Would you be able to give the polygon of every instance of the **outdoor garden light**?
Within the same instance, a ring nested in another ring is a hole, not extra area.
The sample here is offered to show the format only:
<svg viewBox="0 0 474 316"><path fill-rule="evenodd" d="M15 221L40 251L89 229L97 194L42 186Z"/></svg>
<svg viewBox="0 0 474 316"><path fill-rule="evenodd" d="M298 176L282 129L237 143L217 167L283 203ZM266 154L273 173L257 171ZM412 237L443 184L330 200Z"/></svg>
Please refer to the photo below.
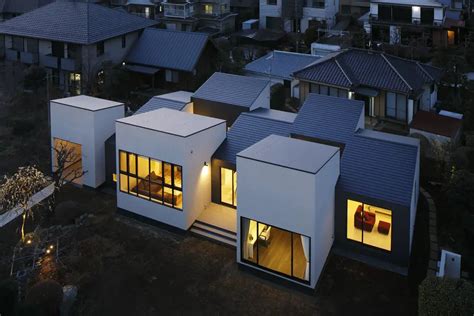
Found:
<svg viewBox="0 0 474 316"><path fill-rule="evenodd" d="M49 248L50 249L52 250L54 247L53 245L50 245Z"/></svg>
<svg viewBox="0 0 474 316"><path fill-rule="evenodd" d="M47 249L46 252L46 254L50 254L51 250L49 249Z"/></svg>
<svg viewBox="0 0 474 316"><path fill-rule="evenodd" d="M31 244L32 243L31 239L29 239L25 242L28 244Z"/></svg>

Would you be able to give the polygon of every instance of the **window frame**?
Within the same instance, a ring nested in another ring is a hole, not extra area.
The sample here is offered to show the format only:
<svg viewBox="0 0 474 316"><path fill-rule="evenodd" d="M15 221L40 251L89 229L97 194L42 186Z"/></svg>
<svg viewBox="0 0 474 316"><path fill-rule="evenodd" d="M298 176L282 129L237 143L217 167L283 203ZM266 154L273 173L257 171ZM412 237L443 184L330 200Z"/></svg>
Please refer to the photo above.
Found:
<svg viewBox="0 0 474 316"><path fill-rule="evenodd" d="M377 208L384 209L390 211L390 219L391 217L390 228L391 232L390 237L390 250L389 250L375 246L370 244L364 243L364 231L362 228L361 233L361 241L356 240L349 238L348 239L347 233L348 229L347 224L347 219L346 217L346 222L345 239L348 241L356 244L365 247L377 250L387 254L391 254L393 250L393 210L378 206L367 203L362 202L348 198L347 200L346 198L346 216L348 216L348 201L351 200L358 203L362 206L362 213L366 212L365 211L365 205L371 206Z"/></svg>
<svg viewBox="0 0 474 316"><path fill-rule="evenodd" d="M219 194L220 192L219 200L221 204L234 208L237 208L237 203L234 184L235 184L235 179L237 171L233 169L224 167L220 167L219 170ZM232 204L227 203L223 201L222 200L222 175L223 169L226 169L232 171Z"/></svg>
<svg viewBox="0 0 474 316"><path fill-rule="evenodd" d="M182 166L157 159L147 156L130 152L123 150L119 150L118 161L119 166L118 169L118 187L120 192L136 197L180 211L183 211L183 198L184 194L183 185L183 175ZM130 178L135 179L138 186L139 180L148 182L148 195L144 195L137 192L131 191L130 184ZM151 168L152 160L155 161L160 162L161 174L161 183L151 180L149 176L151 173ZM140 158L146 158L148 162L148 175L144 177L139 175L139 169L138 167ZM152 197L151 184L153 183L161 186L161 199L159 199ZM165 165L170 165L171 183L166 183L165 178ZM175 168L180 168L181 172L180 181L180 186L175 185ZM165 189L166 188L170 189L172 194L171 198L172 200L171 204L166 202L164 195ZM130 157L134 157L134 162L135 173L130 172ZM175 191L180 192L181 194L181 208L176 203L176 199L179 195L175 195ZM126 191L122 189L122 176L126 177L127 180ZM125 159L126 165L123 171L121 157L122 153L125 154Z"/></svg>
<svg viewBox="0 0 474 316"><path fill-rule="evenodd" d="M395 92L387 91L385 94L385 116L391 119L393 119L400 122L404 122L406 123L408 119L408 101L409 99L407 95L401 94ZM391 93L395 95L395 116L388 115L388 110L387 112L388 104L388 95ZM405 115L404 119L400 119L398 118L399 108L398 103L398 99L401 95L405 97L405 104L404 102L405 110Z"/></svg>
<svg viewBox="0 0 474 316"><path fill-rule="evenodd" d="M311 251L312 242L311 237L300 233L295 232L273 225L261 222L257 220L248 218L240 215L240 243L241 247L239 254L241 262L268 272L276 274L282 277L287 278L300 283L307 284L311 283L312 270L311 272L312 256L312 249ZM251 220L255 221L258 229L258 225L264 225L272 227L290 233L291 239L291 260L290 267L291 275L290 275L271 269L259 264L259 248L257 243L255 252L256 254L256 262L253 262L244 258L243 254L244 248L244 237L242 233L243 223L244 220L248 220L250 222ZM294 276L294 267L293 263L294 259L294 235L303 236L309 239L309 244L309 270L308 281Z"/></svg>

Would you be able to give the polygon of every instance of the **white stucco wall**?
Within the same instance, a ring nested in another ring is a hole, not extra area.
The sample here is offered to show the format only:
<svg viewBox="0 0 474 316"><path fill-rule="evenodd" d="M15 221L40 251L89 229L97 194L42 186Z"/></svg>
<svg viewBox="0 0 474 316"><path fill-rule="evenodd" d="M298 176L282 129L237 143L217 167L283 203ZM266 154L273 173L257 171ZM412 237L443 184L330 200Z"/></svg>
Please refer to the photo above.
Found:
<svg viewBox="0 0 474 316"><path fill-rule="evenodd" d="M281 17L281 14L282 0L277 0L277 5L269 5L267 4L267 0L259 0L259 25L261 29L267 28L266 27L266 17Z"/></svg>
<svg viewBox="0 0 474 316"><path fill-rule="evenodd" d="M122 150L182 166L183 200L183 210L178 210L125 193L121 192L117 185L117 203L118 207L137 214L184 230L188 229L211 200L211 186L210 163L211 157L226 137L226 126L224 120L223 123L188 137L182 137L116 122L116 140L117 170L119 170L119 150ZM204 162L208 163L208 167L204 167Z"/></svg>
<svg viewBox="0 0 474 316"><path fill-rule="evenodd" d="M114 121L124 116L124 107L123 105L95 111L86 110L58 103L51 101L50 106L51 136L51 144L54 145L54 137L81 145L82 159L82 168L85 173L82 177L82 184L95 188L105 182L105 141L115 132ZM54 150L51 148L52 157L54 157Z"/></svg>
<svg viewBox="0 0 474 316"><path fill-rule="evenodd" d="M339 157L337 153L317 174L313 174L240 157L237 158L238 183L237 187L239 199L237 210L237 232L238 236L237 259L240 264L248 265L241 260L241 217L252 219L283 229L310 237L311 241L311 248L310 287L315 287L334 238L334 210L335 184L339 175ZM282 277L295 283L293 279ZM275 274L264 269L262 270L271 274ZM251 266L260 270L257 266Z"/></svg>

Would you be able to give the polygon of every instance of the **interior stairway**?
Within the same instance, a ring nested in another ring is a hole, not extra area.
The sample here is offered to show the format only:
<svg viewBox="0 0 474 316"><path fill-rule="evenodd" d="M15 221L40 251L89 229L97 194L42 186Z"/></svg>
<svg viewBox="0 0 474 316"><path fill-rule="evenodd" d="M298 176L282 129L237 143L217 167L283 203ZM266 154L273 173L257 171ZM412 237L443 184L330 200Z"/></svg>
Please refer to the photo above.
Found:
<svg viewBox="0 0 474 316"><path fill-rule="evenodd" d="M196 220L190 229L191 232L204 237L226 244L231 246L236 247L237 241L237 237L236 233L204 222Z"/></svg>

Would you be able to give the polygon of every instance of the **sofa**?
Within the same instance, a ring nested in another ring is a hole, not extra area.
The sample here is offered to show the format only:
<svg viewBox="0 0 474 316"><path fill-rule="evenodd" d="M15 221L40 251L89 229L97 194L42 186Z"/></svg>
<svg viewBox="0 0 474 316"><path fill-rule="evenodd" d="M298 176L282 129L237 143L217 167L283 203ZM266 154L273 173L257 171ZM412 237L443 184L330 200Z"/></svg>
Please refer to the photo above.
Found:
<svg viewBox="0 0 474 316"><path fill-rule="evenodd" d="M359 229L363 229L363 230L371 233L376 222L376 214L371 212L363 211L362 209L362 205L359 205L356 210L354 214L354 226Z"/></svg>

